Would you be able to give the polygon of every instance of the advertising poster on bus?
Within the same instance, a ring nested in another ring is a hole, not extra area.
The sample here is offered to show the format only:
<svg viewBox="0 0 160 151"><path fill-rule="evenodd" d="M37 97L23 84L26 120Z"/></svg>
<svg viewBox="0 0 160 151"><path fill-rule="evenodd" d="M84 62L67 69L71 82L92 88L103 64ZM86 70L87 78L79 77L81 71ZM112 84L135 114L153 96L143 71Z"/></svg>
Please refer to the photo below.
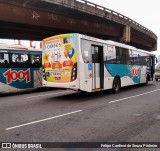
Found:
<svg viewBox="0 0 160 151"><path fill-rule="evenodd" d="M77 66L77 54L76 50L77 48L76 35L72 34L67 34L59 36L54 36L43 40L43 48L44 50L42 55L43 59L42 60L43 68L45 71L45 75L43 75L43 77L46 81L51 82L56 82L61 83L70 82L75 80L72 73L75 66Z"/></svg>

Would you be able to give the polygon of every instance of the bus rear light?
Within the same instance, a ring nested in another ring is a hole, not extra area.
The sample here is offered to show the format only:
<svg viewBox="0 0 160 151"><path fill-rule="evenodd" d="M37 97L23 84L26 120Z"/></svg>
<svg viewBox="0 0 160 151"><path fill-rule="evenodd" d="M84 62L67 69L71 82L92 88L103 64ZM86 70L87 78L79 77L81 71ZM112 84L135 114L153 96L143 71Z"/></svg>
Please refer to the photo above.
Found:
<svg viewBox="0 0 160 151"><path fill-rule="evenodd" d="M43 79L46 81L47 80L45 72L44 66L42 67L43 71Z"/></svg>
<svg viewBox="0 0 160 151"><path fill-rule="evenodd" d="M72 81L76 80L77 76L77 64L76 62L73 66L72 70L71 81Z"/></svg>

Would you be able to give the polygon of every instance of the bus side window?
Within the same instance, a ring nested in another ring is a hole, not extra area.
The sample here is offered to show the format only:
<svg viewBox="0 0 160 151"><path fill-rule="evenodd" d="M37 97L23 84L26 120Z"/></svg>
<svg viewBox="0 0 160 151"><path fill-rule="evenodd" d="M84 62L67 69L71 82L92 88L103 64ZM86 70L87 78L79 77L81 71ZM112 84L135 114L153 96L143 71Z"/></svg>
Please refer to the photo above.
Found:
<svg viewBox="0 0 160 151"><path fill-rule="evenodd" d="M18 55L13 53L12 55L11 53L11 59L12 63L11 61L12 67L16 67L17 63L16 64L16 59L18 56Z"/></svg>
<svg viewBox="0 0 160 151"><path fill-rule="evenodd" d="M148 54L144 53L143 52L141 57L142 59L142 63L141 61L142 65L146 66L147 64L146 60L146 56L148 56Z"/></svg>
<svg viewBox="0 0 160 151"><path fill-rule="evenodd" d="M92 53L92 63L100 63L100 60L98 56L100 56L98 54L99 48L96 46L92 45L91 47Z"/></svg>
<svg viewBox="0 0 160 151"><path fill-rule="evenodd" d="M9 63L9 54L6 52L2 53L0 53L0 67L3 67L1 68L5 67L9 67L10 66Z"/></svg>
<svg viewBox="0 0 160 151"><path fill-rule="evenodd" d="M31 66L34 67L41 67L42 65L41 66L42 62L42 59L40 54L35 55L37 54L31 54L30 56L31 60L30 58L31 62Z"/></svg>
<svg viewBox="0 0 160 151"><path fill-rule="evenodd" d="M134 65L133 50L129 50L129 56L130 64L133 65Z"/></svg>
<svg viewBox="0 0 160 151"><path fill-rule="evenodd" d="M3 60L4 58L4 53L0 53L0 60Z"/></svg>
<svg viewBox="0 0 160 151"><path fill-rule="evenodd" d="M137 65L138 55L136 51L134 50L130 50L130 52L129 56L131 61L131 65Z"/></svg>
<svg viewBox="0 0 160 151"><path fill-rule="evenodd" d="M92 62L91 57L92 59L91 54L91 42L86 40L81 39L83 40L81 40L81 45L82 57L84 61L84 63L91 63Z"/></svg>
<svg viewBox="0 0 160 151"><path fill-rule="evenodd" d="M131 63L129 56L129 51L130 50L126 49L124 51L124 58L126 59L125 63L128 65L132 64Z"/></svg>
<svg viewBox="0 0 160 151"><path fill-rule="evenodd" d="M28 54L23 54L22 56L21 54L22 62L23 60L22 65L25 67L30 67L29 56Z"/></svg>
<svg viewBox="0 0 160 151"><path fill-rule="evenodd" d="M130 64L129 54L129 50L124 48L118 47L116 47L116 52L117 64Z"/></svg>
<svg viewBox="0 0 160 151"><path fill-rule="evenodd" d="M116 56L117 64L123 64L124 59L123 61L123 59L122 48L118 47L116 47Z"/></svg>
<svg viewBox="0 0 160 151"><path fill-rule="evenodd" d="M15 67L29 67L30 66L28 54L24 54L18 53L14 54L13 52L11 59L12 57L12 66Z"/></svg>
<svg viewBox="0 0 160 151"><path fill-rule="evenodd" d="M106 46L104 50L104 63L116 64L116 54L115 47L113 46Z"/></svg>

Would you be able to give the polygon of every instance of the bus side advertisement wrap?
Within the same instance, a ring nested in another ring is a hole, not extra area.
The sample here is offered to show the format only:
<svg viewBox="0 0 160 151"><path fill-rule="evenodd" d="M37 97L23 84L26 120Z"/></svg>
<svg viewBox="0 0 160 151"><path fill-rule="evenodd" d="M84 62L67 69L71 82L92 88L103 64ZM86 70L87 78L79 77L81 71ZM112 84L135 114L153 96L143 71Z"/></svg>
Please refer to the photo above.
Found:
<svg viewBox="0 0 160 151"><path fill-rule="evenodd" d="M52 37L48 39L44 40L44 46L43 57L42 62L45 73L43 77L43 79L49 82L53 82L60 83L70 82L76 80L76 76L78 75L73 75L73 70L77 70L77 54L76 50L77 48L76 35L72 34L66 34L64 35Z"/></svg>
<svg viewBox="0 0 160 151"><path fill-rule="evenodd" d="M129 83L136 84L140 84L141 82L141 75L144 74L145 74L145 69L146 71L145 67L136 65L124 65L116 64L118 65L112 64L105 64L105 66L107 70L113 78L114 77L117 75L119 75L121 79L122 78L127 77L129 81Z"/></svg>
<svg viewBox="0 0 160 151"><path fill-rule="evenodd" d="M9 89L13 89L15 88L19 89L36 88L41 86L41 74L39 70L39 68L33 68L35 69L31 68L7 68L5 69L0 69L0 85L3 89L4 86ZM2 93L2 90L1 91Z"/></svg>

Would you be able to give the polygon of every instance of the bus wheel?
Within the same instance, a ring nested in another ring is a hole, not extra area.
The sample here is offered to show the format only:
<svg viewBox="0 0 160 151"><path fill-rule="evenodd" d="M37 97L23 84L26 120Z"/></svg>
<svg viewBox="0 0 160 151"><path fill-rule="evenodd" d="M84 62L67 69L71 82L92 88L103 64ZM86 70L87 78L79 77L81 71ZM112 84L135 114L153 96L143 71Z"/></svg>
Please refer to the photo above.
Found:
<svg viewBox="0 0 160 151"><path fill-rule="evenodd" d="M120 82L119 78L114 78L113 84L112 87L113 93L118 93L120 90L121 85Z"/></svg>

